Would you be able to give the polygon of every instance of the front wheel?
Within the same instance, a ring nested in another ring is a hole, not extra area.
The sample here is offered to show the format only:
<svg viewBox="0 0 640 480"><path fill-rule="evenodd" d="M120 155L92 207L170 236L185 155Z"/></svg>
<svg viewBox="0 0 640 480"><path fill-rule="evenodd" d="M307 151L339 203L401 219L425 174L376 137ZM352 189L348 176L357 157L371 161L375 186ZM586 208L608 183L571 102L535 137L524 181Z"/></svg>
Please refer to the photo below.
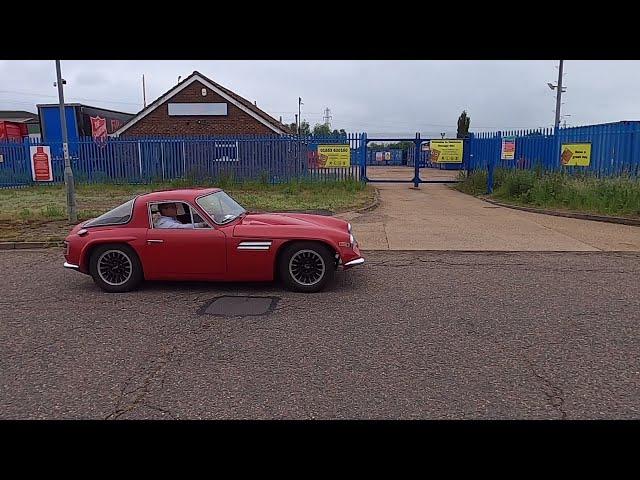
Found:
<svg viewBox="0 0 640 480"><path fill-rule="evenodd" d="M141 265L138 257L135 251L129 245L102 245L95 248L91 254L89 265L90 273L95 283L106 292L115 293L127 292L133 290L141 283L143 276Z"/></svg>
<svg viewBox="0 0 640 480"><path fill-rule="evenodd" d="M313 242L296 242L286 247L280 256L278 266L280 277L287 288L294 291L312 293L320 291L332 280L335 273L335 261L330 250L324 245Z"/></svg>

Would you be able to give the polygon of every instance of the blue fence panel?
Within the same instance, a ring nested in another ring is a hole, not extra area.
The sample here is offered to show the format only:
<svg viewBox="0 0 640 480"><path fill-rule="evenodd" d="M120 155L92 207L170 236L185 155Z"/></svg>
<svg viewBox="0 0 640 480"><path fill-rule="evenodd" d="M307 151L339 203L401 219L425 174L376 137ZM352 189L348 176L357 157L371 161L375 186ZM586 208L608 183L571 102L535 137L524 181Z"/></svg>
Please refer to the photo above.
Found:
<svg viewBox="0 0 640 480"><path fill-rule="evenodd" d="M111 138L100 144L92 138L73 139L69 144L70 159L76 182L90 182L145 183L186 178L201 180L232 178L236 180L257 180L276 183L293 179L330 180L360 179L367 164L375 164L375 150L365 149L366 134L355 133L346 135L322 137L285 135L279 136L161 137ZM614 176L625 175L638 177L640 173L640 122L620 122L611 124L552 129L475 133L464 139L463 164L442 164L430 162L429 151L419 151L420 166L450 169L464 168L470 171L495 167L528 169L539 168L548 171L562 170L574 175ZM0 187L32 184L30 147L44 145L51 147L54 183L62 183L64 179L64 161L61 143L25 140L25 142L0 142ZM318 144L349 144L351 160L349 167L323 167L318 156ZM562 143L591 142L591 161L588 167L563 166L560 160ZM415 144L411 143L407 151L388 149L389 157L384 164L413 166ZM516 140L515 159L500 160L502 139L506 136L514 136Z"/></svg>
<svg viewBox="0 0 640 480"><path fill-rule="evenodd" d="M32 181L32 175L29 160L29 143L25 143L14 141L0 142L0 187L10 186L29 185Z"/></svg>
<svg viewBox="0 0 640 480"><path fill-rule="evenodd" d="M92 138L80 138L69 143L71 163L76 181L80 183L112 182L117 183L146 183L186 178L197 180L212 180L226 178L238 180L258 180L273 183L284 182L292 179L339 180L360 177L363 144L360 133L332 137L258 136L224 137L168 137L110 138L103 142L97 142ZM54 183L62 183L64 179L64 157L61 143L44 143L29 140L24 143L16 142L0 143L0 186L27 185L32 184L29 147L43 145L51 147ZM343 144L351 146L351 165L347 167L321 168L312 161L317 158L317 147L321 144Z"/></svg>
<svg viewBox="0 0 640 480"><path fill-rule="evenodd" d="M640 173L640 122L619 122L610 124L597 125L552 129L479 133L467 140L468 154L466 165L469 170L486 169L492 161L496 167L528 169L540 168L545 171L564 171L572 175L617 176L621 175L638 177ZM591 157L589 166L564 166L560 158L562 145L568 143L591 143ZM501 142L504 136L514 136L516 141L515 159L511 160L500 160Z"/></svg>

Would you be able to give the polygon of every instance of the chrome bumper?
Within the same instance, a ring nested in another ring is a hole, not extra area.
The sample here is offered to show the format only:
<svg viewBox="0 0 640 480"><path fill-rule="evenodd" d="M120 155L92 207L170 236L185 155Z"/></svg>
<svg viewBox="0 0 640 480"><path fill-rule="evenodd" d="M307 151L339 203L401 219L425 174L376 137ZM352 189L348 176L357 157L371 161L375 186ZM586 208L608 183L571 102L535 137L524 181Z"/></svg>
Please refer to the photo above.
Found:
<svg viewBox="0 0 640 480"><path fill-rule="evenodd" d="M64 268L66 268L78 270L79 268L79 266L71 264L65 261L64 264Z"/></svg>
<svg viewBox="0 0 640 480"><path fill-rule="evenodd" d="M365 262L364 258L360 258L353 260L344 264L343 263L343 268L356 266L359 265L363 264Z"/></svg>

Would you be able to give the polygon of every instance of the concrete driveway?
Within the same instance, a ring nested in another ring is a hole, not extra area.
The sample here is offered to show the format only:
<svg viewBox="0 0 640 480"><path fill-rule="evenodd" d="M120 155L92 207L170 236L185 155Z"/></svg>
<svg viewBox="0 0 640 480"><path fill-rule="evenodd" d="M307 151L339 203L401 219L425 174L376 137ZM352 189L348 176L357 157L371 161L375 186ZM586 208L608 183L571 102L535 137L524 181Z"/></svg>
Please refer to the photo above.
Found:
<svg viewBox="0 0 640 480"><path fill-rule="evenodd" d="M375 184L380 194L380 205L376 210L362 214L345 214L340 216L352 223L356 237L364 250L452 250L475 251L640 251L640 227L615 224L530 213L496 206L457 191L445 184L423 184L417 189L413 189L413 184ZM412 178L413 170L406 167L370 167L367 174L371 178ZM458 172L429 169L421 169L421 179L455 179Z"/></svg>

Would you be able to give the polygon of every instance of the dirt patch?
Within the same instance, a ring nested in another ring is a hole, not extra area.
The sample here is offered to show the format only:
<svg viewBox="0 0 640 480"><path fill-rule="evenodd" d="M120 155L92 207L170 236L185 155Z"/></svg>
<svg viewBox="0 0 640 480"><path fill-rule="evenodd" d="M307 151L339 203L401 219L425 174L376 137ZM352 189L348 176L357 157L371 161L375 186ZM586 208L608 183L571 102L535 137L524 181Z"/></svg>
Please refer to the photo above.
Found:
<svg viewBox="0 0 640 480"><path fill-rule="evenodd" d="M65 220L42 221L30 220L4 220L0 225L0 239L3 241L12 241L16 242L29 241L62 241L73 227Z"/></svg>

